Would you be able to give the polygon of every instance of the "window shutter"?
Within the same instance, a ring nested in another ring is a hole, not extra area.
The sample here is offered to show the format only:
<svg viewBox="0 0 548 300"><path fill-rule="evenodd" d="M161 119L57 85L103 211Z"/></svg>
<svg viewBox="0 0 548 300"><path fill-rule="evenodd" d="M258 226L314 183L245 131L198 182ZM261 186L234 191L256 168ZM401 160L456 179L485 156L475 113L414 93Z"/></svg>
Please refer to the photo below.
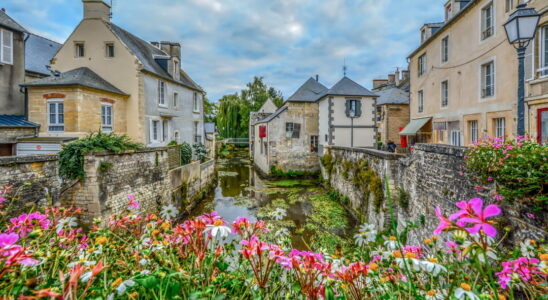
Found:
<svg viewBox="0 0 548 300"><path fill-rule="evenodd" d="M525 62L525 79L528 80L533 79L535 73L534 69L534 65L533 54L535 46L535 40L533 39L529 44L527 48L526 47L525 59L524 64Z"/></svg>
<svg viewBox="0 0 548 300"><path fill-rule="evenodd" d="M345 113L347 117L350 117L350 100L346 100L345 105Z"/></svg>
<svg viewBox="0 0 548 300"><path fill-rule="evenodd" d="M293 134L292 138L299 138L300 136L300 134L301 124L297 123L294 123Z"/></svg>
<svg viewBox="0 0 548 300"><path fill-rule="evenodd" d="M1 60L3 63L12 64L13 62L13 56L12 52L13 48L13 33L10 31L6 30L2 30L2 55Z"/></svg>
<svg viewBox="0 0 548 300"><path fill-rule="evenodd" d="M356 100L356 110L355 117L357 118L361 117L362 112L361 107L362 105L361 100Z"/></svg>

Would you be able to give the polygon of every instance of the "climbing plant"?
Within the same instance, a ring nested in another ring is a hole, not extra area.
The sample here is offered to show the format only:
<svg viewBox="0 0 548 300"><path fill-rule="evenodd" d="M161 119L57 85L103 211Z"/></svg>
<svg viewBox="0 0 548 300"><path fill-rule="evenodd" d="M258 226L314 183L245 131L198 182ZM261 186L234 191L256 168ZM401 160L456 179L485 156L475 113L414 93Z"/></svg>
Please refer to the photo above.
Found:
<svg viewBox="0 0 548 300"><path fill-rule="evenodd" d="M192 159L192 147L187 142L183 142L181 145L181 161L182 165L185 165L190 163Z"/></svg>

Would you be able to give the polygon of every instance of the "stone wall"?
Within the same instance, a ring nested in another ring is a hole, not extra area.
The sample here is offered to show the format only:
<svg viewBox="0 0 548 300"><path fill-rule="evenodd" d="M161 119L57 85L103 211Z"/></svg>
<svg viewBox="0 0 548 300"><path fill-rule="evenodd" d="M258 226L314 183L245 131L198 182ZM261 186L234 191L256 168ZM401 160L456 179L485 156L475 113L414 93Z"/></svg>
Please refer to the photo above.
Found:
<svg viewBox="0 0 548 300"><path fill-rule="evenodd" d="M0 143L15 143L17 142L17 138L30 137L35 137L37 134L37 129L35 128L23 127L3 127L0 131Z"/></svg>
<svg viewBox="0 0 548 300"><path fill-rule="evenodd" d="M0 158L0 186L13 186L12 190L22 202L11 207L10 210L14 215L30 206L35 205L42 207L56 203L59 199L60 185L60 181L58 177L58 155L33 155L31 156L20 156L4 157Z"/></svg>
<svg viewBox="0 0 548 300"><path fill-rule="evenodd" d="M198 162L194 162L169 171L170 186L174 193L173 200L177 207L184 213L190 212L196 205L198 201L202 199L211 188L215 180L215 160L213 159L201 164Z"/></svg>
<svg viewBox="0 0 548 300"><path fill-rule="evenodd" d="M389 186L394 210L400 229L409 221L415 221L422 225L419 229L410 231L411 242L416 242L430 236L438 223L435 212L437 206L447 213L455 212L455 203L459 201L479 197L490 203L494 202L494 188L488 187L476 191L475 185L464 173L464 158L465 148L442 145L416 144L414 152L409 155L393 154L376 150L335 147L326 148L326 152L333 157L333 169L330 177L326 168L322 165L322 173L332 187L348 198L347 207L362 221L374 224L380 229L388 229L390 213L390 207L384 187ZM500 229L507 226L512 228L508 240L514 243L525 238L546 238L546 231L542 230L546 216L537 217L537 221L527 218L526 214L532 212L526 207L501 202L504 215L497 220ZM360 183L354 180L360 164L366 164L381 180L385 192L381 202L377 202L373 193L366 197L360 188Z"/></svg>

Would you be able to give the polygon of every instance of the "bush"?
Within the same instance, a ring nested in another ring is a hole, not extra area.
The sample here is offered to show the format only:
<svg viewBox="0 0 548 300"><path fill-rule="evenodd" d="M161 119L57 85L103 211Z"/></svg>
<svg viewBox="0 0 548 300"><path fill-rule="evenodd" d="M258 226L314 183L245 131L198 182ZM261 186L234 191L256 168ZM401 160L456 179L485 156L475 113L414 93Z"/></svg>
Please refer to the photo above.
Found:
<svg viewBox="0 0 548 300"><path fill-rule="evenodd" d="M203 144L199 143L200 144L194 144L193 146L194 152L197 158L200 162L204 162L206 160L207 156L207 150Z"/></svg>
<svg viewBox="0 0 548 300"><path fill-rule="evenodd" d="M181 145L181 164L184 165L185 165L190 163L192 159L192 147L187 142L183 142Z"/></svg>
<svg viewBox="0 0 548 300"><path fill-rule="evenodd" d="M63 148L59 154L59 158L60 168L59 172L61 177L68 180L77 179L81 179L85 177L84 166L84 155L85 155L92 151L99 151L103 150L110 151L117 153L127 150L133 150L142 148L142 145L131 141L129 137L125 135L117 135L113 133L106 134L101 132L91 133L86 137L63 146Z"/></svg>
<svg viewBox="0 0 548 300"><path fill-rule="evenodd" d="M498 191L503 198L511 202L515 200L532 204L536 210L546 209L548 198L546 193L548 178L548 168L546 162L548 158L547 146L538 144L532 139L518 137L516 140L503 141L499 138L488 138L484 139L474 146L466 155L466 165L468 173L471 177L482 185L495 183Z"/></svg>

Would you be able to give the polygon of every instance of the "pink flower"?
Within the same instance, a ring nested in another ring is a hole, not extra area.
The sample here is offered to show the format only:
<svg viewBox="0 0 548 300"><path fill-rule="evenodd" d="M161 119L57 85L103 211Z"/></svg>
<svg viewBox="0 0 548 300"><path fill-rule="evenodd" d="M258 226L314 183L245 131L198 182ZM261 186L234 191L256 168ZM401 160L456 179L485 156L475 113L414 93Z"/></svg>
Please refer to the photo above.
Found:
<svg viewBox="0 0 548 300"><path fill-rule="evenodd" d="M536 219L536 216L530 213L527 213L526 216L531 219Z"/></svg>
<svg viewBox="0 0 548 300"><path fill-rule="evenodd" d="M29 232L33 231L36 227L40 227L42 229L48 229L51 223L51 222L46 215L39 212L33 212L35 213L28 214L24 213L17 217L10 219L11 224L7 231L8 232L16 232L22 237L26 236Z"/></svg>
<svg viewBox="0 0 548 300"><path fill-rule="evenodd" d="M38 264L39 262L31 257L30 255L26 254L24 249L22 246L15 244L19 239L19 235L15 233L0 234L0 262L3 262L3 267L8 268L15 264L19 264L28 266L32 266Z"/></svg>
<svg viewBox="0 0 548 300"><path fill-rule="evenodd" d="M221 216L219 216L217 212L213 212L209 213L206 213L201 216L202 220L207 224L210 225L214 223L218 220L222 220Z"/></svg>
<svg viewBox="0 0 548 300"><path fill-rule="evenodd" d="M434 230L434 234L437 235L438 235L442 232L447 228L451 226L452 224L451 220L448 219L442 215L440 207L436 207L435 212L437 216L440 220L440 223L439 223L437 228Z"/></svg>
<svg viewBox="0 0 548 300"><path fill-rule="evenodd" d="M503 200L504 197L501 195L496 195L495 198L496 201L500 201Z"/></svg>
<svg viewBox="0 0 548 300"><path fill-rule="evenodd" d="M536 265L538 265L540 261L535 258L531 258L521 257L515 260L504 262L502 264L503 270L495 274L498 278L499 283L503 289L507 289L509 284L514 277L519 277L522 281L527 282L532 281L536 277L541 277L546 279L547 275L542 273Z"/></svg>
<svg viewBox="0 0 548 300"><path fill-rule="evenodd" d="M129 202L129 207L132 208L139 209L139 207L140 207L138 202L134 200L134 196L133 194L129 194L128 196Z"/></svg>
<svg viewBox="0 0 548 300"><path fill-rule="evenodd" d="M491 237L495 237L498 231L492 226L493 222L486 219L495 216L501 215L501 211L498 206L493 204L489 205L483 209L483 201L479 198L472 198L468 204L472 210L469 215L463 217L458 220L457 223L460 226L464 226L464 224L471 223L476 225L471 227L465 228L469 233L474 234L479 233L481 229L487 235Z"/></svg>
<svg viewBox="0 0 548 300"><path fill-rule="evenodd" d="M6 200L4 197L0 196L0 204L4 203Z"/></svg>
<svg viewBox="0 0 548 300"><path fill-rule="evenodd" d="M476 186L473 188L477 191L481 191L482 190L482 186Z"/></svg>
<svg viewBox="0 0 548 300"><path fill-rule="evenodd" d="M494 179L492 177L488 177L487 180L488 182L492 182Z"/></svg>

